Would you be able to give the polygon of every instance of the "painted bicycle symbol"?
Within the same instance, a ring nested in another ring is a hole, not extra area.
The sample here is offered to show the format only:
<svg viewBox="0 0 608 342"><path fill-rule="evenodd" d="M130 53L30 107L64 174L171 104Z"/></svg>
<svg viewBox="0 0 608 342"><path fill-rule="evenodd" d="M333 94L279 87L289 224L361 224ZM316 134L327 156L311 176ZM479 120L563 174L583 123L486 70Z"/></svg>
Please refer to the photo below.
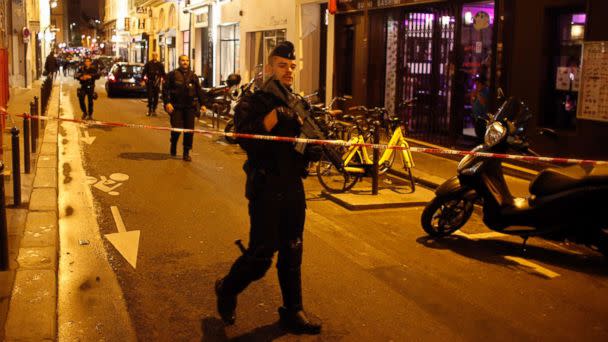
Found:
<svg viewBox="0 0 608 342"><path fill-rule="evenodd" d="M119 195L119 192L114 191L121 186L129 179L128 175L120 173L112 173L109 177L101 176L98 178L91 176L87 176L86 183L110 195L115 196Z"/></svg>

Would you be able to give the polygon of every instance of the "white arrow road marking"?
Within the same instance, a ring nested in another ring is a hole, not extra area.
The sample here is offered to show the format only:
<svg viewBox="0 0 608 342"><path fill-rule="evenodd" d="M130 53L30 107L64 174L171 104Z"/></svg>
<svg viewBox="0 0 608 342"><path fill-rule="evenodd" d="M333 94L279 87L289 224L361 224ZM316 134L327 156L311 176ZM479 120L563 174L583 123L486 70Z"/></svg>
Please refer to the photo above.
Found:
<svg viewBox="0 0 608 342"><path fill-rule="evenodd" d="M96 138L97 137L92 137L87 130L84 130L83 133L83 137L79 138L83 141L89 145L92 145Z"/></svg>
<svg viewBox="0 0 608 342"><path fill-rule="evenodd" d="M538 273L548 278L552 279L560 276L561 275L557 273L550 270L539 265L522 258L513 256L504 256L504 258L510 261L512 261L520 265L530 268L537 273Z"/></svg>
<svg viewBox="0 0 608 342"><path fill-rule="evenodd" d="M105 236L119 252L132 267L136 268L140 234L140 230L132 231L127 231L117 206L112 206L111 211L117 227L118 233L106 234Z"/></svg>

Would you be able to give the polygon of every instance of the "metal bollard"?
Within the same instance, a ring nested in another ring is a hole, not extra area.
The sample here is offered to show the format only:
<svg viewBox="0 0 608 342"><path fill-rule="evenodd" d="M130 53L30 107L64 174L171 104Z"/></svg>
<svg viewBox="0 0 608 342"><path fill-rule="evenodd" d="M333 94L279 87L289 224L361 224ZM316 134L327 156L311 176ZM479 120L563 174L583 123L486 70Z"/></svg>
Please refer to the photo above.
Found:
<svg viewBox="0 0 608 342"><path fill-rule="evenodd" d="M24 173L29 174L31 169L30 160L30 138L29 133L30 127L29 118L24 116L23 121L23 133L24 149L23 153L24 159ZM33 105L33 101L30 105L30 113Z"/></svg>
<svg viewBox="0 0 608 342"><path fill-rule="evenodd" d="M379 186L378 181L379 165L379 149L374 148L373 153L373 157L372 180L372 195L378 195ZM379 144L380 140L380 133L378 127L374 127L374 134L373 138L374 140L374 144Z"/></svg>
<svg viewBox="0 0 608 342"><path fill-rule="evenodd" d="M20 167L19 134L19 130L14 126L11 130L12 156L13 187L14 203L15 206L19 206L21 203L21 178Z"/></svg>
<svg viewBox="0 0 608 342"><path fill-rule="evenodd" d="M4 164L0 160L0 175L2 175L0 185L0 271L5 271L9 269L9 262L8 239L8 233L6 215L6 204L4 182Z"/></svg>
<svg viewBox="0 0 608 342"><path fill-rule="evenodd" d="M36 153L37 149L37 141L39 132L38 119L36 118L31 118L30 122L31 128L30 132L31 142L31 151L32 153ZM39 114L39 99L38 97L34 97L34 111L31 112L31 115L36 116L40 115Z"/></svg>

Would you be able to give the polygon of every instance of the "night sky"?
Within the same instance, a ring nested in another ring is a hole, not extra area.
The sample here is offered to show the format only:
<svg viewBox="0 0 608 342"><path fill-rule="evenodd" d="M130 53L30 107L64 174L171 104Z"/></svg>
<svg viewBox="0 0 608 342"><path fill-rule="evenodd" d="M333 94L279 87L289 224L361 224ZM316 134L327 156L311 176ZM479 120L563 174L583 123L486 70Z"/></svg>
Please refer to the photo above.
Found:
<svg viewBox="0 0 608 342"><path fill-rule="evenodd" d="M82 10L87 16L95 18L98 18L103 19L99 17L101 17L101 13L99 13L100 5L100 3L104 2L104 0L83 0L85 1L81 1L81 6Z"/></svg>

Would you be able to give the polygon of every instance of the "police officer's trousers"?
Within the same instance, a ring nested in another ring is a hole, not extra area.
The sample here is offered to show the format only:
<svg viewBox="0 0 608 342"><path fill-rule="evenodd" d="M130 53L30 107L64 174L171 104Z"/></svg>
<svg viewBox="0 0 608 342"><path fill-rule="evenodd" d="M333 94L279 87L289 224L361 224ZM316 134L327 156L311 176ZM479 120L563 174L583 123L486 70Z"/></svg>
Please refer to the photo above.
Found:
<svg viewBox="0 0 608 342"><path fill-rule="evenodd" d="M194 107L175 107L174 112L170 115L171 121L171 125L173 128L177 128L194 129L195 124L196 108ZM193 133L184 133L184 138L183 142L184 150L188 151L192 149L193 141ZM171 132L171 137L170 141L172 146L176 146L180 136L181 132Z"/></svg>
<svg viewBox="0 0 608 342"><path fill-rule="evenodd" d="M80 107L83 114L88 114L86 115L92 116L94 107L93 106L94 101L93 97L94 91L95 90L86 88L82 87L78 92L78 95ZM85 98L89 99L88 100L88 110L85 102Z"/></svg>
<svg viewBox="0 0 608 342"><path fill-rule="evenodd" d="M273 184L272 177L266 177L261 184L254 184L258 188L249 203L250 226L250 239L247 251L235 261L228 275L223 279L222 286L223 295L236 295L243 291L250 283L263 277L271 265L274 253L278 251L277 271L284 305L288 310L295 311L302 310L301 269L303 243L302 238L305 219L305 196L301 179L288 186L282 186L279 191Z"/></svg>
<svg viewBox="0 0 608 342"><path fill-rule="evenodd" d="M155 85L153 81L149 81L147 85L148 106L149 110L154 111L155 111L158 105L159 95L160 91L160 87L156 85Z"/></svg>

